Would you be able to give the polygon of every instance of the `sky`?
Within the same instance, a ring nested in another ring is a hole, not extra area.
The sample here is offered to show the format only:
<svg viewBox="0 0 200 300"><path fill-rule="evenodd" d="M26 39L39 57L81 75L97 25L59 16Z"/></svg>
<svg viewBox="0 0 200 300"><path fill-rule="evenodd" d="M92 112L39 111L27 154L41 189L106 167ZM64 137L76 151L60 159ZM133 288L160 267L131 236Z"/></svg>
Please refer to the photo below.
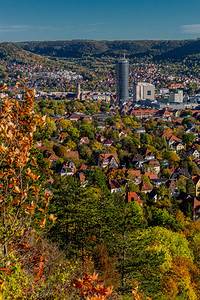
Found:
<svg viewBox="0 0 200 300"><path fill-rule="evenodd" d="M84 39L93 40L135 40L154 39L159 40L180 39L194 39L200 37L200 0L99 0L33 0L0 0L0 42L39 41Z"/></svg>

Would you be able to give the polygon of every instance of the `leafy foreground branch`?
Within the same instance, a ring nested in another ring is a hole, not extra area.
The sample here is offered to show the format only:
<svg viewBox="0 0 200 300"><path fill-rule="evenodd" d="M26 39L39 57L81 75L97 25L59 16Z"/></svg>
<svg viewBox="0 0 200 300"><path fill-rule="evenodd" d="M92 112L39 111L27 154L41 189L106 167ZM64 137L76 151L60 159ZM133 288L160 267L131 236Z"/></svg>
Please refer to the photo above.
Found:
<svg viewBox="0 0 200 300"><path fill-rule="evenodd" d="M56 246L51 245L48 241L44 239L44 234L52 225L56 219L52 214L48 214L48 209L50 198L44 187L44 183L41 178L37 157L33 156L33 139L34 133L39 126L43 125L44 121L35 114L33 109L34 99L34 92L31 90L26 90L24 100L20 102L11 98L6 98L1 107L0 114L0 224L0 299L38 299L47 298L47 295L53 295L56 289L60 290L59 282L61 282L62 289L67 284L69 284L69 273L73 272L73 268L61 255ZM56 299L56 297L52 296L48 299ZM5 84L1 89L2 90L6 88Z"/></svg>

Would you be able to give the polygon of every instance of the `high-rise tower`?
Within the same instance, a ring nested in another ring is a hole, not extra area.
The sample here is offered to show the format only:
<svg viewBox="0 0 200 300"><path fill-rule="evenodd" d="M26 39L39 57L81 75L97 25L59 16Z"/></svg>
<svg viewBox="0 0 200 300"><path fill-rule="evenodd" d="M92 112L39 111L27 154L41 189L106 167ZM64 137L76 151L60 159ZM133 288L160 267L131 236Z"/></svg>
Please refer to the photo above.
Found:
<svg viewBox="0 0 200 300"><path fill-rule="evenodd" d="M126 59L124 54L124 58L117 61L116 67L116 71L117 89L117 100L121 102L127 101L129 98L129 63L127 59Z"/></svg>
<svg viewBox="0 0 200 300"><path fill-rule="evenodd" d="M76 89L76 97L79 101L80 99L81 90L80 86L80 82L77 82Z"/></svg>

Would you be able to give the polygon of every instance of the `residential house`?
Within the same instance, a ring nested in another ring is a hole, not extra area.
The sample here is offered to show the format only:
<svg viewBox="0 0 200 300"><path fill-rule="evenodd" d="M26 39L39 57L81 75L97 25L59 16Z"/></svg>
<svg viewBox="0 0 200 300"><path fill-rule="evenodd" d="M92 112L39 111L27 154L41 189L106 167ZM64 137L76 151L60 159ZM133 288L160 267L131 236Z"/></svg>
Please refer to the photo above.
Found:
<svg viewBox="0 0 200 300"><path fill-rule="evenodd" d="M141 177L141 171L139 170L128 170L127 175L128 177L132 178L136 179L134 178Z"/></svg>
<svg viewBox="0 0 200 300"><path fill-rule="evenodd" d="M118 157L117 159L117 154L115 153L108 153L104 154L100 154L99 157L98 162L98 166L105 168L107 167L111 167L117 169L119 166Z"/></svg>
<svg viewBox="0 0 200 300"><path fill-rule="evenodd" d="M122 182L122 180L118 178L116 179L109 179L109 184L111 193L121 192L122 190L121 186Z"/></svg>
<svg viewBox="0 0 200 300"><path fill-rule="evenodd" d="M143 169L144 169L148 172L155 172L153 173L158 174L160 171L160 165L159 161L155 160L151 160L149 161L143 165Z"/></svg>
<svg viewBox="0 0 200 300"><path fill-rule="evenodd" d="M187 168L177 168L174 172L172 176L172 178L176 179L181 175L182 175L189 179L191 178L191 176Z"/></svg>
<svg viewBox="0 0 200 300"><path fill-rule="evenodd" d="M128 170L127 175L130 180L133 179L135 184L140 184L141 182L141 171L139 170Z"/></svg>
<svg viewBox="0 0 200 300"><path fill-rule="evenodd" d="M141 181L140 188L141 192L147 193L151 192L153 188L148 184L147 183L143 181L142 183Z"/></svg>
<svg viewBox="0 0 200 300"><path fill-rule="evenodd" d="M135 192L127 192L125 196L125 201L129 203L130 202L136 201L137 202L142 206L143 204L143 200L141 200L139 195Z"/></svg>
<svg viewBox="0 0 200 300"><path fill-rule="evenodd" d="M174 141L170 146L170 148L174 150L175 151L180 151L184 149L184 145L180 142L178 141Z"/></svg>
<svg viewBox="0 0 200 300"><path fill-rule="evenodd" d="M88 137L81 137L80 140L80 144L89 144L89 142L90 142Z"/></svg>
<svg viewBox="0 0 200 300"><path fill-rule="evenodd" d="M60 134L58 138L58 139L62 144L68 136L68 134Z"/></svg>
<svg viewBox="0 0 200 300"><path fill-rule="evenodd" d="M57 155L53 154L51 154L48 158L53 166L54 164L55 166L56 162L60 159L59 158Z"/></svg>
<svg viewBox="0 0 200 300"><path fill-rule="evenodd" d="M155 155L150 151L152 150L147 149L144 155L144 159L147 160L154 160L155 159Z"/></svg>
<svg viewBox="0 0 200 300"><path fill-rule="evenodd" d="M58 173L61 176L70 175L74 175L75 173L75 166L74 162L70 161L65 161L62 165Z"/></svg>
<svg viewBox="0 0 200 300"><path fill-rule="evenodd" d="M138 154L134 155L134 157L132 158L132 162L135 166L136 167L141 168L144 162L144 159L142 155Z"/></svg>
<svg viewBox="0 0 200 300"><path fill-rule="evenodd" d="M158 179L152 179L151 182L152 185L157 188L160 187L163 183L165 185L167 183L168 179L166 178L160 178Z"/></svg>
<svg viewBox="0 0 200 300"><path fill-rule="evenodd" d="M87 181L85 176L81 171L78 175L80 182L82 187L86 187L86 186L88 182L88 179Z"/></svg>
<svg viewBox="0 0 200 300"><path fill-rule="evenodd" d="M137 129L136 127L134 131L141 134L146 133L146 129L143 127L138 127Z"/></svg>
<svg viewBox="0 0 200 300"><path fill-rule="evenodd" d="M181 193L178 198L177 201L179 203L181 210L185 210L184 209L187 204L190 204L192 206L193 210L193 220L196 220L200 218L200 201L198 200L194 197L186 193Z"/></svg>
<svg viewBox="0 0 200 300"><path fill-rule="evenodd" d="M79 171L87 170L89 168L84 164L82 164L79 169Z"/></svg>
<svg viewBox="0 0 200 300"><path fill-rule="evenodd" d="M127 130L121 130L120 128L119 132L119 136L120 138L125 137L129 136L128 135L128 134Z"/></svg>
<svg viewBox="0 0 200 300"><path fill-rule="evenodd" d="M114 140L112 139L107 139L103 141L103 145L107 148L108 148L114 144Z"/></svg>
<svg viewBox="0 0 200 300"><path fill-rule="evenodd" d="M199 159L200 158L200 154L198 150L193 148L189 151L188 155L189 154L190 157L191 155L195 157L195 159Z"/></svg>
<svg viewBox="0 0 200 300"><path fill-rule="evenodd" d="M175 141L178 142L182 142L182 140L173 135L171 132L166 132L160 137L165 138L166 141L169 148Z"/></svg>
<svg viewBox="0 0 200 300"><path fill-rule="evenodd" d="M196 176L192 176L192 180L195 185L195 196L198 197L200 192L200 175L194 175Z"/></svg>
<svg viewBox="0 0 200 300"><path fill-rule="evenodd" d="M166 187L167 186L172 196L175 196L177 188L176 185L176 181L174 180L170 180L172 179L168 180L166 183Z"/></svg>
<svg viewBox="0 0 200 300"><path fill-rule="evenodd" d="M144 175L146 175L150 180L154 180L158 179L158 174L154 174L156 173L149 171L151 172L145 172Z"/></svg>

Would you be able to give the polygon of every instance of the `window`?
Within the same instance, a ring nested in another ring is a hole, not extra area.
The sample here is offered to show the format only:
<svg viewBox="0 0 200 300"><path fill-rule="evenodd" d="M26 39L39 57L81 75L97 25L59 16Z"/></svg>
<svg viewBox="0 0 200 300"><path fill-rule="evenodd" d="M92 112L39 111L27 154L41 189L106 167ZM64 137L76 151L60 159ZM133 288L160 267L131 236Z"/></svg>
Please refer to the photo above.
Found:
<svg viewBox="0 0 200 300"><path fill-rule="evenodd" d="M151 90L148 90L147 93L147 95L151 95Z"/></svg>

